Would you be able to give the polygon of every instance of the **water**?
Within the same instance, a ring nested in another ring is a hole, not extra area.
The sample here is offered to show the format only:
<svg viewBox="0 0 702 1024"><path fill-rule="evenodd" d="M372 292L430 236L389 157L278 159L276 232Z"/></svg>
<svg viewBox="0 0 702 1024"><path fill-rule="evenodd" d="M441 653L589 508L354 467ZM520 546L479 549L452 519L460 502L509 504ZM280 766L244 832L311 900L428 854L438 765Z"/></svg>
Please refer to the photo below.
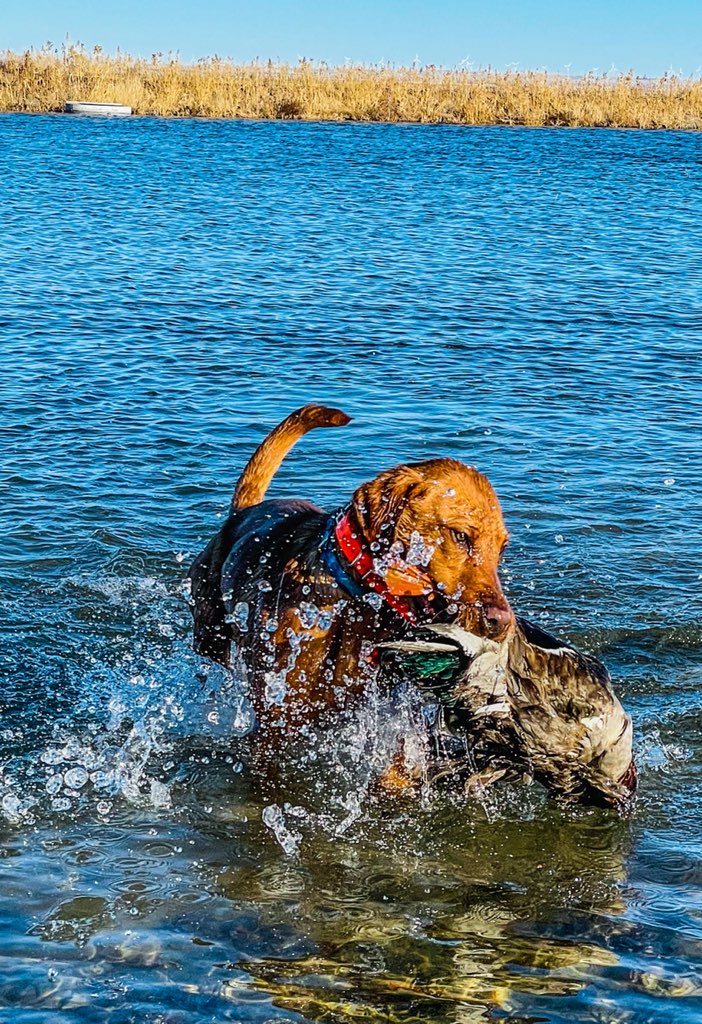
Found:
<svg viewBox="0 0 702 1024"><path fill-rule="evenodd" d="M194 1024L201 1022L533 1021L702 1022L702 739L702 490L699 467L702 402L702 137L697 134L4 116L0 120L0 313L2 470L0 802L0 1018L18 1024L77 1021ZM278 473L271 494L306 496L332 509L359 483L398 461L450 454L480 466L496 485L512 535L504 576L515 608L604 658L635 721L641 784L635 813L626 821L601 811L561 810L534 789L496 791L481 805L448 798L373 802L355 775L393 725L392 710L371 706L319 753L327 771L321 796L310 779L286 801L266 801L233 739L251 725L245 700L217 670L207 672L189 650L189 613L180 589L187 562L219 525L239 470L264 433L291 409L312 399L338 405L355 417L350 428L307 436Z"/></svg>

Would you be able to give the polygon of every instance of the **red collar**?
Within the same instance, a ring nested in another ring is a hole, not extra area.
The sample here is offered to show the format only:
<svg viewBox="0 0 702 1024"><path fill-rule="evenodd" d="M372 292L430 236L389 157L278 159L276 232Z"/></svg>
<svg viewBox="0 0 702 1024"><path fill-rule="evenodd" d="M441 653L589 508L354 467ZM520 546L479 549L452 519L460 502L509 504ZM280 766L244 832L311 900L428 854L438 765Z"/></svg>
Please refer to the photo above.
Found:
<svg viewBox="0 0 702 1024"><path fill-rule="evenodd" d="M411 598L397 596L391 593L384 579L375 571L373 558L370 552L362 543L358 527L353 524L348 511L343 513L336 523L335 535L340 551L351 567L365 585L380 595L389 606L407 621L414 624L418 621L418 616Z"/></svg>

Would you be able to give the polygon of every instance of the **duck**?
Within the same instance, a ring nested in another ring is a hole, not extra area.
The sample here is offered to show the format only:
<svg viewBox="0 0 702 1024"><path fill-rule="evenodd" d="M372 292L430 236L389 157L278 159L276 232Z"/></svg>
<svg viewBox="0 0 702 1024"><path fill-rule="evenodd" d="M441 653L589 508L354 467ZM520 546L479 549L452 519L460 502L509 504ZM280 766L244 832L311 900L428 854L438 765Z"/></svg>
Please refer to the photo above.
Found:
<svg viewBox="0 0 702 1024"><path fill-rule="evenodd" d="M439 707L441 726L459 744L460 756L452 753L453 765L442 766L440 775L462 773L467 792L479 793L498 781L537 781L561 801L611 807L621 811L629 807L638 781L633 754L633 722L615 694L609 673L603 663L517 615L511 633L500 642L473 634L456 623L426 626L407 637L378 645L382 669L420 686Z"/></svg>

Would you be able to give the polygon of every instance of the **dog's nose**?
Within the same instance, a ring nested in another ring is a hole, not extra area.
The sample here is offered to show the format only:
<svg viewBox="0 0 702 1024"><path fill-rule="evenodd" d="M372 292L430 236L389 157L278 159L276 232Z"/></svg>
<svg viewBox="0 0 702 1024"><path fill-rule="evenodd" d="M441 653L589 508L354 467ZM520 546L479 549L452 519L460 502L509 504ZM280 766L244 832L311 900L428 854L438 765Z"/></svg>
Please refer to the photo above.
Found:
<svg viewBox="0 0 702 1024"><path fill-rule="evenodd" d="M513 620L513 614L511 608L505 603L495 603L488 603L483 606L483 616L488 637L492 639L499 639L507 631Z"/></svg>

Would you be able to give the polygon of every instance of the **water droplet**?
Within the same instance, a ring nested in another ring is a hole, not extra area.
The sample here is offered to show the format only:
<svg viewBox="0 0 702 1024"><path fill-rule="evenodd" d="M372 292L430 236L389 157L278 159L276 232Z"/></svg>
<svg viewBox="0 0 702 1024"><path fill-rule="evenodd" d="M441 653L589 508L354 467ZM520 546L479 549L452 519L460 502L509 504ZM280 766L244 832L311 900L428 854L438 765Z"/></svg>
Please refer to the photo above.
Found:
<svg viewBox="0 0 702 1024"><path fill-rule="evenodd" d="M231 727L232 734L236 736L243 736L248 734L254 727L256 720L253 708L249 701L242 697L237 706L232 720Z"/></svg>
<svg viewBox="0 0 702 1024"><path fill-rule="evenodd" d="M63 787L63 776L59 773L54 775L50 776L45 785L46 792L52 795L57 795Z"/></svg>
<svg viewBox="0 0 702 1024"><path fill-rule="evenodd" d="M233 623L242 632L246 630L248 625L249 611L249 603L241 601L236 603L232 613L227 617L227 621Z"/></svg>
<svg viewBox="0 0 702 1024"><path fill-rule="evenodd" d="M171 798L170 793L166 785L157 780L151 780L150 787L150 792L151 802L154 807L161 808L167 808L171 806Z"/></svg>
<svg viewBox="0 0 702 1024"><path fill-rule="evenodd" d="M12 793L7 793L2 800L2 809L10 820L18 820L20 816L21 806L21 801L17 795Z"/></svg>
<svg viewBox="0 0 702 1024"><path fill-rule="evenodd" d="M43 763L51 765L59 764L65 759L62 751L56 748L49 748L41 754L40 759Z"/></svg>
<svg viewBox="0 0 702 1024"><path fill-rule="evenodd" d="M274 834L283 851L288 855L295 855L298 851L298 845L301 839L301 835L288 829L285 823L283 811L276 803L265 807L262 812L262 818L263 822Z"/></svg>
<svg viewBox="0 0 702 1024"><path fill-rule="evenodd" d="M424 566L428 565L434 553L435 549L433 545L426 544L423 538L417 531L413 531L411 535L406 561L410 565L419 565Z"/></svg>
<svg viewBox="0 0 702 1024"><path fill-rule="evenodd" d="M333 620L333 611L327 610L320 610L319 612L317 624L318 629L325 632L330 628Z"/></svg>
<svg viewBox="0 0 702 1024"><path fill-rule="evenodd" d="M312 629L316 625L318 617L318 610L315 605L307 602L301 602L299 608L299 618L301 626L305 629Z"/></svg>
<svg viewBox="0 0 702 1024"><path fill-rule="evenodd" d="M270 672L265 675L265 699L268 706L274 705L279 706L284 703L286 692L286 673L283 671L279 672Z"/></svg>
<svg viewBox="0 0 702 1024"><path fill-rule="evenodd" d="M75 766L67 771L63 778L64 784L70 789L76 790L82 788L88 780L88 774L82 766Z"/></svg>

